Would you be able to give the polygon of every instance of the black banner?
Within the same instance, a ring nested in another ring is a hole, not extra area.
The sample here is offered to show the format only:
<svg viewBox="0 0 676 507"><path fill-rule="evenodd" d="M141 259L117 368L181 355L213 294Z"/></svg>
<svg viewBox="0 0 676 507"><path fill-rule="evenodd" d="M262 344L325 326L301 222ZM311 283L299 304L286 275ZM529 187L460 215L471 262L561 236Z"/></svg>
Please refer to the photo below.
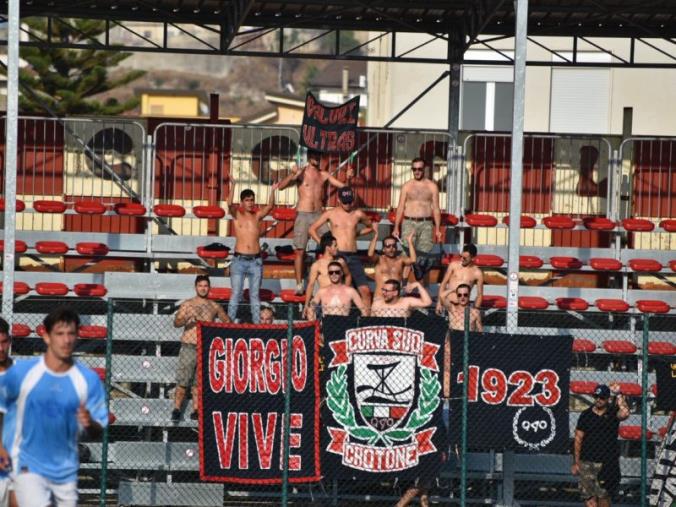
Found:
<svg viewBox="0 0 676 507"><path fill-rule="evenodd" d="M359 95L341 105L333 107L329 107L319 103L312 93L308 92L306 98L300 143L309 149L326 153L340 153L355 151L357 138L356 133L359 111Z"/></svg>
<svg viewBox="0 0 676 507"><path fill-rule="evenodd" d="M569 395L570 365L572 361L572 336L542 336L470 333L469 339L468 428L468 447L475 449L510 449L523 452L550 453L561 453L569 450ZM463 371L463 332L453 332L451 336L451 426L452 440L457 443L460 438Z"/></svg>
<svg viewBox="0 0 676 507"><path fill-rule="evenodd" d="M200 477L203 481L233 482L252 484L281 484L285 394L285 380L287 373L287 325L264 325L199 323L198 353L199 411ZM289 482L307 482L320 480L319 439L319 407L318 328L315 323L299 323L294 325L291 352L291 410L289 440Z"/></svg>
<svg viewBox="0 0 676 507"><path fill-rule="evenodd" d="M676 361L663 358L655 358L656 377L657 385L656 407L658 410L671 411L676 410Z"/></svg>
<svg viewBox="0 0 676 507"><path fill-rule="evenodd" d="M676 501L676 426L673 421L673 416L666 428L668 428L660 449L656 453L655 466L650 488L649 505L657 507L673 507Z"/></svg>
<svg viewBox="0 0 676 507"><path fill-rule="evenodd" d="M322 412L322 467L327 478L354 478L371 480L389 477L431 479L437 475L447 443L446 432L442 422L440 397L444 339L447 332L446 321L415 312L412 318L356 318L328 316L323 319L322 326L325 340L323 356L326 362L322 386L327 405Z"/></svg>

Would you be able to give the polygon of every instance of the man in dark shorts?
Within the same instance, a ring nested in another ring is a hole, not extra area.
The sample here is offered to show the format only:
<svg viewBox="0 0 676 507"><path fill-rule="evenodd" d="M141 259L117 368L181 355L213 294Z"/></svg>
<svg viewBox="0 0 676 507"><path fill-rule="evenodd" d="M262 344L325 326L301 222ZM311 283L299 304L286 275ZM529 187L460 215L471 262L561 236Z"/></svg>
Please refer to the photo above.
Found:
<svg viewBox="0 0 676 507"><path fill-rule="evenodd" d="M613 496L617 494L620 481L619 450L617 438L619 423L629 417L630 411L624 398L619 392L619 385L613 384L610 389L607 385L598 385L594 392L595 403L580 415L576 428L574 444L574 461L571 469L572 475L579 475L579 486L582 499L586 507L610 507ZM611 400L611 392L615 395Z"/></svg>

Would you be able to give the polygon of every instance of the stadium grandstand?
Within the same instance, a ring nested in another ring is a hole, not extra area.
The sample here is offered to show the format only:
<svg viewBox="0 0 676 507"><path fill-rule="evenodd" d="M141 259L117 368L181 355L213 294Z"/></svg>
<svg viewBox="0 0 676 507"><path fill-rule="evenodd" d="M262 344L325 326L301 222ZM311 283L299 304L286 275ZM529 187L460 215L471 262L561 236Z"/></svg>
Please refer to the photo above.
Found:
<svg viewBox="0 0 676 507"><path fill-rule="evenodd" d="M210 299L227 306L231 290L228 268L235 250L227 199L229 189L254 189L258 203L266 203L272 183L286 177L302 156L300 125L248 125L221 120L212 100L211 117L203 120L147 117L67 117L7 115L0 125L2 170L0 209L3 213L3 316L11 321L15 358L42 352L41 321L55 303L69 303L83 315L77 358L98 371L109 392L111 419L104 441L81 442L81 497L127 505L240 505L250 501L280 505L280 487L200 482L199 423L193 420L170 421L180 338L172 317L181 301L194 295L195 274L211 276ZM358 204L378 227L380 239L391 232L402 185L410 178L411 159L422 157L440 189L444 242L435 247L429 289L434 299L447 265L461 253L464 243L476 243L479 253L474 261L484 274L482 314L485 333L514 333L541 336L573 336L569 397L571 443L579 414L590 405L597 384L618 384L632 407L632 416L620 426L622 505L641 505L665 435L672 430L672 414L656 407L656 362L676 355L676 137L539 133L510 132L460 131L458 111L450 113L449 130L360 127L354 153L323 155L321 164L340 179L351 169ZM54 22L86 16L123 24L139 20L212 27L221 35L221 46L194 52L254 57L299 56L293 52L248 51L242 37L255 30L361 30L376 33L421 33L448 39L448 75L479 36L514 37L520 21L511 2L430 2L418 2L302 1L275 3L254 0L73 2L66 4L37 0L17 2L22 16L47 17ZM432 496L439 503L459 503L461 483L465 502L508 505L579 505L575 477L570 474L571 454L515 454L501 449L470 449L446 462ZM616 38L670 41L670 65L630 59L613 61L610 66L675 67L676 10L670 1L580 0L569 2L530 0L527 29L542 37ZM264 266L261 300L274 306L279 321L300 321L305 297L295 294L292 242L297 191L290 188L280 191L262 234ZM318 482L290 487L289 500L300 505L393 505L400 493L395 483ZM353 55L339 47L332 56L300 52L301 57L423 63L427 59L397 54L393 41L391 55ZM180 48L114 45L107 39L93 45L112 50L181 52ZM357 243L369 276L375 273L367 252L370 235ZM50 47L50 41L26 36L20 44ZM324 198L328 207L337 206L337 190L329 187ZM517 65L545 65L516 55ZM457 105L457 90L449 86L449 103Z"/></svg>

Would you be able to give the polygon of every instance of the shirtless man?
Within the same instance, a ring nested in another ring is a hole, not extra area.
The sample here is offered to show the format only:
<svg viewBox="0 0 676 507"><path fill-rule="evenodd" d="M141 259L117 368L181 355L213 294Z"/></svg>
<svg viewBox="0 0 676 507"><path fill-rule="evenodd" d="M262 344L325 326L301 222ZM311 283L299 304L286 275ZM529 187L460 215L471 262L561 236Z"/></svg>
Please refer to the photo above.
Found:
<svg viewBox="0 0 676 507"><path fill-rule="evenodd" d="M319 218L323 209L324 189L326 182L337 188L342 188L348 185L353 175L352 168L347 168L347 183L342 182L325 170L321 170L320 164L321 154L315 151L309 150L307 154L308 164L301 168L295 166L290 174L279 183L279 190L283 190L294 182L298 189L298 200L296 208L296 219L294 225L294 236L293 245L295 250L294 267L296 283L296 294L302 294L303 290L304 261L308 238L309 227ZM326 227L320 233L328 231Z"/></svg>
<svg viewBox="0 0 676 507"><path fill-rule="evenodd" d="M274 204L275 192L280 184L274 183L271 188L268 203L259 209L255 210L255 193L249 189L243 190L240 195L241 204L237 205L233 204L234 194L234 182L230 183L229 210L233 220L235 239L235 247L234 258L230 265L230 273L232 293L228 306L228 314L233 323L236 319L239 302L242 297L244 277L249 279L249 293L253 323L259 323L260 317L260 298L259 294L262 278L263 265L259 241L261 220L272 210Z"/></svg>
<svg viewBox="0 0 676 507"><path fill-rule="evenodd" d="M417 289L421 297L412 297L410 296L400 297L401 282L395 279L389 279L385 281L381 290L381 296L375 298L371 309L371 316L386 317L409 317L415 308L424 308L432 305L432 300L429 294L419 282L413 282L408 284L404 290L407 295Z"/></svg>
<svg viewBox="0 0 676 507"><path fill-rule="evenodd" d="M323 315L340 315L345 316L349 315L352 302L360 311L362 316L368 316L368 309L359 294L354 288L343 283L343 269L341 264L337 261L331 261L328 266L328 272L331 283L329 286L319 289L313 298L310 305L307 309L307 318L313 321L316 317L315 306L321 304Z"/></svg>
<svg viewBox="0 0 676 507"><path fill-rule="evenodd" d="M369 246L368 255L371 261L375 263L375 278L376 284L374 293L376 298L380 296L383 285L386 280L393 279L401 281L404 277L405 268L412 265L416 262L416 254L413 242L414 230L406 237L411 255L412 256L401 255L397 250L397 238L391 235L384 238L382 245L383 249L381 255L375 254L375 247L377 242L378 236L377 228L375 228L374 236Z"/></svg>
<svg viewBox="0 0 676 507"><path fill-rule="evenodd" d="M392 234L396 237L407 237L413 230L415 239L414 243L417 251L423 254L422 259L419 258L417 263L420 267L421 275L417 274L417 277L422 278L426 270L423 265L427 265L427 256L433 248L435 241L442 243L441 220L441 213L439 205L439 191L437 185L431 180L425 177L425 163L423 159L418 157L413 159L411 164L414 178L406 182L402 187Z"/></svg>
<svg viewBox="0 0 676 507"><path fill-rule="evenodd" d="M321 288L330 286L331 282L328 272L328 266L331 262L336 261L340 263L343 269L344 275L345 285L351 286L352 280L350 272L346 262L342 257L336 257L338 250L336 238L329 231L322 235L319 245L318 254L322 256L311 265L306 294L305 306L302 314L306 316L316 284Z"/></svg>
<svg viewBox="0 0 676 507"><path fill-rule="evenodd" d="M195 288L196 296L183 302L176 313L174 320L174 327L184 327L181 339L181 346L179 351L175 394L174 401L174 408L171 414L171 421L177 423L181 418L181 408L185 399L187 387L192 386L192 403L193 409L190 418L197 421L197 387L195 383L196 361L197 325L198 321L212 322L217 318L222 322L230 322L229 318L221 306L208 298L210 287L210 279L205 275L198 275L195 280Z"/></svg>
<svg viewBox="0 0 676 507"><path fill-rule="evenodd" d="M463 283L457 286L455 292L455 298L452 298L457 302L452 302L450 297L447 296L443 301L444 306L447 308L449 317L449 328L453 330L457 330L461 331L465 330L465 310L469 306L471 289L469 285ZM469 312L469 331L474 331L483 332L483 328L482 324L480 311L476 308L470 308Z"/></svg>
<svg viewBox="0 0 676 507"><path fill-rule="evenodd" d="M353 207L354 193L351 188L346 187L339 190L339 206L323 213L318 220L311 225L309 231L312 238L318 243L320 242L318 231L325 223L330 223L331 232L337 240L339 256L344 258L348 266L355 285L366 307L370 308L371 295L368 283L368 279L365 273L362 260L357 255L357 236L373 232L374 228L370 219L362 210ZM358 227L360 223L366 226L358 232Z"/></svg>
<svg viewBox="0 0 676 507"><path fill-rule="evenodd" d="M484 278L481 269L474 264L473 261L477 253L477 247L472 243L464 245L460 261L452 261L449 265L445 274L439 286L439 296L436 308L438 314L442 314L442 307L446 298L450 298L450 303L457 303L456 288L461 284L465 284L472 288L475 284L477 287L477 295L475 303L475 308L480 308L482 303Z"/></svg>

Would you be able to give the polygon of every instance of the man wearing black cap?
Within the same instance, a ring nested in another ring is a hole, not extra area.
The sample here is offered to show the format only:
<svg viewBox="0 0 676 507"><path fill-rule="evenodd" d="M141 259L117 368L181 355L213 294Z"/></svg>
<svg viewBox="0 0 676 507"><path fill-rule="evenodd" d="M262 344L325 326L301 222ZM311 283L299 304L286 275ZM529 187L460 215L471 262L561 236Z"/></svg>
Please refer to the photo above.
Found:
<svg viewBox="0 0 676 507"><path fill-rule="evenodd" d="M582 412L577 423L574 442L574 459L571 471L573 475L579 475L579 486L582 498L586 507L609 507L613 496L617 493L620 481L619 452L617 437L620 422L627 419L631 415L625 399L619 391L619 384L612 384L610 389L607 385L598 385L594 392L594 405ZM610 399L612 393L615 399Z"/></svg>
<svg viewBox="0 0 676 507"><path fill-rule="evenodd" d="M309 232L312 238L318 243L321 241L317 231L326 223L330 224L331 232L338 242L338 255L344 258L350 270L354 284L367 308L370 309L371 301L371 295L368 283L368 279L365 273L362 260L357 256L357 236L373 232L373 227L370 218L361 210L353 207L355 197L352 189L347 186L339 190L339 206L323 213L318 220L311 225ZM358 231L358 226L361 222L365 227Z"/></svg>

